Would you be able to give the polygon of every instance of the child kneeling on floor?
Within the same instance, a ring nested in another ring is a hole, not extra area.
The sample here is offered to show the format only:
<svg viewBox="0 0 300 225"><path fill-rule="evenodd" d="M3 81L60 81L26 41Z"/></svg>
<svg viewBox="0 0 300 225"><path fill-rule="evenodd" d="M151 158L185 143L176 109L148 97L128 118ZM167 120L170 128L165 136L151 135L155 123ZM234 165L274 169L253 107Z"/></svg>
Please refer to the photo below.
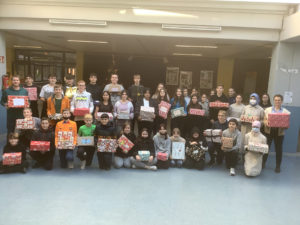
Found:
<svg viewBox="0 0 300 225"><path fill-rule="evenodd" d="M235 169L237 162L239 150L240 150L242 141L241 134L237 127L238 127L238 123L236 119L230 119L228 124L229 128L223 131L222 134L222 138L227 138L230 138L232 141L232 147L225 147L224 144L223 145L222 144L221 150L225 151L224 152L227 169L230 169L230 175L233 176L235 175ZM223 140L223 142L224 143L224 139Z"/></svg>
<svg viewBox="0 0 300 225"><path fill-rule="evenodd" d="M8 154L13 153L21 153L21 160L20 162L12 163L9 165L4 165L4 160L0 162L0 173L6 173L19 172L26 173L28 165L27 161L26 160L26 153L25 148L20 142L19 144L19 139L18 134L14 133L10 133L8 137L8 143L4 146L3 151L3 157L7 152Z"/></svg>
<svg viewBox="0 0 300 225"><path fill-rule="evenodd" d="M147 128L143 128L141 131L140 135L137 139L135 143L135 147L133 152L133 156L131 157L132 167L133 168L139 168L151 170L157 170L157 168L155 165L157 162L155 155L154 141L150 138L149 132Z"/></svg>
<svg viewBox="0 0 300 225"><path fill-rule="evenodd" d="M186 158L183 164L184 167L190 169L194 168L199 170L203 170L205 166L205 153L208 149L207 144L205 139L198 128L193 128L190 139L187 142L186 150L185 155L186 153Z"/></svg>
<svg viewBox="0 0 300 225"><path fill-rule="evenodd" d="M180 136L180 132L179 128L174 128L172 134L174 135L170 137L170 139L172 143L172 151L175 151L175 149L173 149L173 143L177 142L184 143L185 146L186 140ZM174 159L170 156L171 161L170 162L170 166L173 167L182 168L183 163L184 159Z"/></svg>
<svg viewBox="0 0 300 225"><path fill-rule="evenodd" d="M169 157L171 152L171 141L167 133L166 125L164 124L160 124L159 129L157 133L153 138L154 141L155 151L157 159L157 168L160 169L168 169L170 165L169 161Z"/></svg>
<svg viewBox="0 0 300 225"><path fill-rule="evenodd" d="M95 145L91 146L78 146L77 153L77 157L80 159L81 163L81 169L85 169L85 166L90 166L92 163L93 157L95 150ZM92 124L93 120L93 116L90 114L86 114L84 117L84 119L85 125L83 125L79 128L78 135L80 137L93 137L94 139L94 133L96 128L96 124Z"/></svg>

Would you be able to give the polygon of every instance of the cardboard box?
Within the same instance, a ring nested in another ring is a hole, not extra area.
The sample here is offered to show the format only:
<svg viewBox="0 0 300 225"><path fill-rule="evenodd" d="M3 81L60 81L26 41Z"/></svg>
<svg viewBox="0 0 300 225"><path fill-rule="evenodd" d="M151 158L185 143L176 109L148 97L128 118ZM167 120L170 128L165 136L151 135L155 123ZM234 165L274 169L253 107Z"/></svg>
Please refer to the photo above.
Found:
<svg viewBox="0 0 300 225"><path fill-rule="evenodd" d="M209 103L209 107L214 108L229 108L229 103L222 102L218 101L214 101L216 102L211 102Z"/></svg>
<svg viewBox="0 0 300 225"><path fill-rule="evenodd" d="M257 116L247 115L242 115L240 119L241 122L248 123L250 123L253 124L251 123L258 120L258 117Z"/></svg>
<svg viewBox="0 0 300 225"><path fill-rule="evenodd" d="M165 119L167 119L168 113L171 107L171 104L168 103L164 101L160 101L162 102L158 105L159 111L159 116Z"/></svg>
<svg viewBox="0 0 300 225"><path fill-rule="evenodd" d="M191 115L193 115L204 116L205 112L205 110L200 109L196 109L190 108L189 113Z"/></svg>
<svg viewBox="0 0 300 225"><path fill-rule="evenodd" d="M25 119L17 119L16 122L16 129L25 130L35 129L34 128L34 122L32 118L31 120Z"/></svg>
<svg viewBox="0 0 300 225"><path fill-rule="evenodd" d="M142 121L148 121L153 122L153 121L155 117L155 111L154 107L149 107L141 106L140 111L140 116Z"/></svg>
<svg viewBox="0 0 300 225"><path fill-rule="evenodd" d="M226 137L222 137L222 147L228 149L232 149L233 147L233 138Z"/></svg>
<svg viewBox="0 0 300 225"><path fill-rule="evenodd" d="M97 146L98 152L116 152L117 146L118 146L117 141L116 139L110 139L98 138Z"/></svg>
<svg viewBox="0 0 300 225"><path fill-rule="evenodd" d="M4 153L3 155L3 159L2 164L5 165L17 165L21 164L22 160L22 154L21 152L17 152L15 153Z"/></svg>
<svg viewBox="0 0 300 225"><path fill-rule="evenodd" d="M80 146L94 146L94 136L78 136L77 139L77 145Z"/></svg>
<svg viewBox="0 0 300 225"><path fill-rule="evenodd" d="M141 157L141 161L149 161L150 153L150 151L144 150L140 150L139 152L138 150L138 155Z"/></svg>
<svg viewBox="0 0 300 225"><path fill-rule="evenodd" d="M118 139L118 143L119 147L123 150L123 152L127 153L133 148L134 144L124 135L123 135Z"/></svg>
<svg viewBox="0 0 300 225"><path fill-rule="evenodd" d="M181 108L173 109L171 111L171 117L174 118L182 116L185 116L186 115L184 111L184 107L179 107Z"/></svg>
<svg viewBox="0 0 300 225"><path fill-rule="evenodd" d="M76 116L84 116L89 113L90 113L90 110L87 108L75 108L74 111L73 115Z"/></svg>
<svg viewBox="0 0 300 225"><path fill-rule="evenodd" d="M271 113L269 114L268 115L268 125L269 127L282 128L288 128L290 124L290 114L286 113Z"/></svg>
<svg viewBox="0 0 300 225"><path fill-rule="evenodd" d="M114 119L114 117L112 113L106 112L97 112L97 119L100 120L102 114L107 114L109 117L109 121L113 121Z"/></svg>
<svg viewBox="0 0 300 225"><path fill-rule="evenodd" d="M28 87L24 88L28 91L28 97L30 101L37 101L38 97L37 99L37 87Z"/></svg>
<svg viewBox="0 0 300 225"><path fill-rule="evenodd" d="M30 144L30 151L40 151L45 152L50 151L50 141L31 141Z"/></svg>
<svg viewBox="0 0 300 225"><path fill-rule="evenodd" d="M22 108L29 107L29 101L28 96L18 96L8 95L8 107L11 108Z"/></svg>
<svg viewBox="0 0 300 225"><path fill-rule="evenodd" d="M248 150L250 151L257 152L265 154L268 154L269 150L269 146L267 144L263 144L259 143L249 142L248 145Z"/></svg>
<svg viewBox="0 0 300 225"><path fill-rule="evenodd" d="M185 156L185 143L181 142L172 142L172 159L183 160L184 160Z"/></svg>

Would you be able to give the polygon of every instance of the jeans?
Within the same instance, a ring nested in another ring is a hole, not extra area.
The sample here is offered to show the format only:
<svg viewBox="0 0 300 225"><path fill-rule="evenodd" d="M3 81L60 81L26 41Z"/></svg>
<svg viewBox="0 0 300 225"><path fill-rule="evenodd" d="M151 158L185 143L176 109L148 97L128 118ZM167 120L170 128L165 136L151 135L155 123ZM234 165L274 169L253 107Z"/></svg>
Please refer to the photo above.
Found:
<svg viewBox="0 0 300 225"><path fill-rule="evenodd" d="M116 156L114 158L114 164L115 168L119 169L119 168L123 167L127 168L131 168L131 162L130 157L123 158Z"/></svg>
<svg viewBox="0 0 300 225"><path fill-rule="evenodd" d="M170 162L170 166L173 167L181 168L183 164L183 160L176 159L172 159Z"/></svg>
<svg viewBox="0 0 300 225"><path fill-rule="evenodd" d="M138 168L140 168L145 169L147 165L148 166L152 166L156 164L157 163L157 159L156 158L152 158L154 159L150 162L148 161L139 161L134 158L136 157L131 157L131 163L137 167Z"/></svg>
<svg viewBox="0 0 300 225"><path fill-rule="evenodd" d="M73 153L73 149L60 149L58 150L59 152L60 164L61 168L67 168L67 163L68 161L72 161L74 160Z"/></svg>

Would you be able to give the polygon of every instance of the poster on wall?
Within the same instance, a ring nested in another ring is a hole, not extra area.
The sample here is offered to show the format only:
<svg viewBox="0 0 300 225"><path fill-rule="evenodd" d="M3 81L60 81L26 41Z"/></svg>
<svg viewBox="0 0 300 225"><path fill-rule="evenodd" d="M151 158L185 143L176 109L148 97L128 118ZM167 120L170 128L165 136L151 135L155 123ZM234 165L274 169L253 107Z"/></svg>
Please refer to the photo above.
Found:
<svg viewBox="0 0 300 225"><path fill-rule="evenodd" d="M200 89L212 89L213 87L213 71L200 71Z"/></svg>
<svg viewBox="0 0 300 225"><path fill-rule="evenodd" d="M167 67L166 74L166 85L178 85L179 68L180 67Z"/></svg>
<svg viewBox="0 0 300 225"><path fill-rule="evenodd" d="M180 71L180 87L182 88L186 88L191 89L192 87L192 71Z"/></svg>

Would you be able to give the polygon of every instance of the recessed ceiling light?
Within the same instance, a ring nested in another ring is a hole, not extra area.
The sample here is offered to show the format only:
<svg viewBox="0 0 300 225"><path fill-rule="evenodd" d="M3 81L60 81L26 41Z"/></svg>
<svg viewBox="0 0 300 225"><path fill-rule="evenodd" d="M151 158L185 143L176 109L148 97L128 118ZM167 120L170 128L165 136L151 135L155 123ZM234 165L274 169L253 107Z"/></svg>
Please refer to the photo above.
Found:
<svg viewBox="0 0 300 225"><path fill-rule="evenodd" d="M182 45L176 44L178 45L174 45L177 47L186 48L213 48L214 49L219 47L215 45L208 46L210 45L205 46L191 45Z"/></svg>
<svg viewBox="0 0 300 225"><path fill-rule="evenodd" d="M198 57L202 56L202 54L196 53L173 53L173 55L178 56L198 56Z"/></svg>
<svg viewBox="0 0 300 225"><path fill-rule="evenodd" d="M108 44L108 42L106 41L99 41L85 40L66 40L69 42L85 43L89 43L104 44Z"/></svg>
<svg viewBox="0 0 300 225"><path fill-rule="evenodd" d="M25 45L27 46L23 45L25 46L21 45L14 45L14 48L34 48L39 49L43 47L39 46L29 46Z"/></svg>

